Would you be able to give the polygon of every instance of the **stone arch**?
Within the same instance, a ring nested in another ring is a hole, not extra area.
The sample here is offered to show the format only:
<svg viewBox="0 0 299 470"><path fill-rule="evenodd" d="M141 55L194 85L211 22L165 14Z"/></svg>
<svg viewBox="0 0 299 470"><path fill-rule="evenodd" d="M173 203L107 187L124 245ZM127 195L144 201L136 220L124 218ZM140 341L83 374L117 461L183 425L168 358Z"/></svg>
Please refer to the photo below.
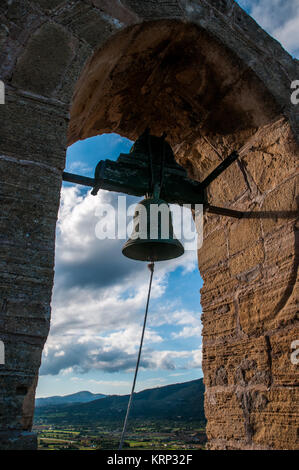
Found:
<svg viewBox="0 0 299 470"><path fill-rule="evenodd" d="M206 390L205 402L210 448L296 448L297 425L293 405L296 389L296 369L289 361L290 344L299 332L296 317L297 227L293 218L285 214L296 209L296 173L298 117L297 108L290 103L290 83L298 76L298 62L293 59L231 0L197 2L187 0L160 2L125 0L120 2L97 0L75 2L32 0L25 3L14 1L4 6L5 20L10 26L1 37L4 54L0 78L5 81L8 105L0 109L4 113L1 144L1 165L4 174L3 237L5 247L2 308L0 331L7 355L2 393L6 404L1 435L2 447L35 447L34 435L30 434L35 386L43 346L49 330L51 292L53 280L55 229L68 126L70 142L106 131L115 131L134 139L142 130L135 117L144 102L150 124L154 132L166 130L180 163L186 166L194 178L202 179L228 151L242 145L259 130L267 126L267 131L257 136L253 149L211 186L208 196L213 203L250 211L276 212L275 217L234 220L207 214L203 247L199 254L199 265L205 283L202 292L204 357L203 362ZM130 89L121 95L121 83L142 85L134 94L135 118L123 97L130 97ZM153 64L156 75L144 83L143 79L149 64ZM180 125L168 120L164 110L169 106ZM146 65L140 72L133 67L134 59ZM159 83L161 88L158 103L153 103ZM70 121L69 116L70 104L76 82ZM203 66L200 70L196 65L197 58Z"/></svg>
<svg viewBox="0 0 299 470"><path fill-rule="evenodd" d="M180 144L188 137L190 141L194 140L190 133L197 135L225 136L228 141L242 132L250 136L250 131L269 123L282 113L282 107L263 82L256 75L248 65L235 54L204 30L193 24L174 20L161 20L152 22L146 22L125 29L118 33L92 56L80 77L76 86L71 111L68 139L69 143L104 132L120 132L134 139L141 134L145 125L150 124L153 132L159 133L163 126L174 146Z"/></svg>

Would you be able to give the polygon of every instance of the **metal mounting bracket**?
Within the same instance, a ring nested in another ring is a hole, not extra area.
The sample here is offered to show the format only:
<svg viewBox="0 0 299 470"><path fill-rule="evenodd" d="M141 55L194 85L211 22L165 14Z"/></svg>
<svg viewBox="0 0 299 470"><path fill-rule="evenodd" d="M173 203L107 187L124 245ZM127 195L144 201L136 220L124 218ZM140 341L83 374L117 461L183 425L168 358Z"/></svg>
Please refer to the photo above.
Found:
<svg viewBox="0 0 299 470"><path fill-rule="evenodd" d="M175 162L171 147L165 140L165 134L160 138L149 135L149 129L137 140L132 149L130 154L120 154L117 161L101 160L96 167L94 179L65 172L63 174L63 180L68 182L93 187L91 195L96 195L100 189L128 194L141 197L148 193L150 187L152 191L158 192L160 197L169 203L183 205L189 204L193 206L197 204L203 204L207 212L237 218L242 218L243 212L209 205L206 198L206 188L229 167L238 157L238 152L234 151L225 159L201 182L190 179L187 175L186 170ZM155 158L152 157L152 145L156 146ZM161 155L157 157L157 144L161 149Z"/></svg>

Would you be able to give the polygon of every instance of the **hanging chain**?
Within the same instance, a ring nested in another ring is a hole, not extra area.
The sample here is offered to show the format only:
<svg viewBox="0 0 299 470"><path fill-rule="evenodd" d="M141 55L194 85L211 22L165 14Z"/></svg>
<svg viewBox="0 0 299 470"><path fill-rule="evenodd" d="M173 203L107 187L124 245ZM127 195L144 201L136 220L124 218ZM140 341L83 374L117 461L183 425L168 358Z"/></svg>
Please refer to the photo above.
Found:
<svg viewBox="0 0 299 470"><path fill-rule="evenodd" d="M151 291L152 282L154 270L154 264L152 261L148 266L151 272L146 307L142 332L139 349L138 357L136 365L133 383L131 392L128 404L126 415L123 427L122 433L118 450L122 450L128 419L132 402L134 392L135 388L140 361L142 349L145 330L147 318L149 303Z"/></svg>

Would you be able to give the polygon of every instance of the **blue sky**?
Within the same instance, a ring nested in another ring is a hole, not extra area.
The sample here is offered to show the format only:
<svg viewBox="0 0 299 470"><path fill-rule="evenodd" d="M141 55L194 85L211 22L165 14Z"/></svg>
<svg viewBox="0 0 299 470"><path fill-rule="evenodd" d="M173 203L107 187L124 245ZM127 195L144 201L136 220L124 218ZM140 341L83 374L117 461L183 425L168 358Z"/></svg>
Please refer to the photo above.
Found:
<svg viewBox="0 0 299 470"><path fill-rule="evenodd" d="M298 39L299 23L299 0L239 0L237 3L251 15L256 20L259 25L280 42L285 49L292 55L297 58L299 57L299 43Z"/></svg>
<svg viewBox="0 0 299 470"><path fill-rule="evenodd" d="M101 191L98 197L91 196L88 189L64 183L62 191L56 242L55 277L52 305L52 320L50 333L43 356L37 392L37 397L72 393L82 390L111 394L128 394L132 382L143 318L149 274L146 264L126 259L121 252L123 240L98 240L95 235L95 227L98 220L96 212L99 205L108 203L116 206L117 194ZM201 311L199 291L203 284L197 268L196 251L190 251L177 260L157 264L140 372L137 383L137 390L195 379L202 376L201 363ZM289 52L298 57L299 0L241 0L237 2L250 13L262 27L279 40ZM99 136L76 143L68 149L66 171L93 177L94 169L99 160L108 158L115 160L121 152L127 153L132 145L130 141L114 134ZM136 198L128 197L128 203L138 202Z"/></svg>
<svg viewBox="0 0 299 470"><path fill-rule="evenodd" d="M97 221L96 211L99 204L109 203L116 207L118 194L101 191L97 197L91 196L89 189L64 182L57 230L54 289L52 303L52 319L50 336L47 342L41 368L37 396L72 393L83 389L110 394L128 393L131 386L133 370L136 360L146 299L149 272L145 263L132 261L122 255L121 250L124 240L98 240L94 234ZM137 390L160 385L191 380L202 376L201 365L201 311L199 291L203 284L197 268L197 251L191 251L176 260L156 264L152 295ZM76 143L68 149L66 170L88 176L93 176L94 168L100 159L116 159L120 152L128 152L133 143L115 134L99 136ZM128 205L140 199L128 196Z"/></svg>

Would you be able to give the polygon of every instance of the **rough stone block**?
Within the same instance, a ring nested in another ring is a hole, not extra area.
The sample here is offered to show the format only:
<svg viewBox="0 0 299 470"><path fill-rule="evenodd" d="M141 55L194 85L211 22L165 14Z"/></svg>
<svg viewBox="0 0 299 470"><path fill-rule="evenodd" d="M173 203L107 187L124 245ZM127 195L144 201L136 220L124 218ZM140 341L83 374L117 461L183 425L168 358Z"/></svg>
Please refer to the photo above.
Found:
<svg viewBox="0 0 299 470"><path fill-rule="evenodd" d="M261 228L259 219L244 219L239 220L235 221L230 224L229 233L229 254L233 255L241 251L246 249L250 246L255 244L259 240L261 236Z"/></svg>
<svg viewBox="0 0 299 470"><path fill-rule="evenodd" d="M292 349L292 343L299 340L299 324L297 320L289 329L278 331L269 337L271 349L272 373L273 385L284 386L290 386L299 387L299 364L292 363L291 356L295 351L295 349L299 349L299 345L294 349Z"/></svg>
<svg viewBox="0 0 299 470"><path fill-rule="evenodd" d="M233 275L238 275L242 273L245 273L260 265L264 259L264 254L263 243L259 242L254 245L250 248L247 249L231 258L230 257L229 263L232 276Z"/></svg>
<svg viewBox="0 0 299 470"><path fill-rule="evenodd" d="M290 450L298 450L298 427L299 411L298 388L296 388L282 388L272 389L268 392L266 392L267 404L263 410L256 410L251 416L251 420L253 431L253 441L257 444L272 447L273 449Z"/></svg>
<svg viewBox="0 0 299 470"><path fill-rule="evenodd" d="M43 10L48 11L50 11L65 3L65 0L34 0L31 2L35 4Z"/></svg>
<svg viewBox="0 0 299 470"><path fill-rule="evenodd" d="M37 435L31 432L25 432L10 431L8 432L0 432L0 450L9 450L13 451L18 450L37 450Z"/></svg>
<svg viewBox="0 0 299 470"><path fill-rule="evenodd" d="M260 282L256 285L251 285L249 289L245 290L239 294L238 302L239 307L240 328L247 334L258 334L266 331L270 329L276 328L290 321L294 318L294 309L283 311L289 298L292 293L292 287L290 291L290 274L292 263L288 266L285 266L283 270L281 268L279 277L271 277L264 282Z"/></svg>
<svg viewBox="0 0 299 470"><path fill-rule="evenodd" d="M5 369L5 373L28 376L34 376L39 368L41 361L41 352L46 338L45 336L40 338L36 335L30 334L32 331L32 325L30 329L30 322L28 322L27 335L20 336L12 334L4 334L1 332L1 338L5 345L5 366L1 366L1 371ZM49 329L49 321L47 331L43 331L47 336Z"/></svg>
<svg viewBox="0 0 299 470"><path fill-rule="evenodd" d="M172 18L178 17L182 14L182 10L180 6L180 2L176 0L159 0L158 2L154 2L151 0L144 0L141 2L137 0L121 0L121 3L125 5L141 18L148 19L168 18Z"/></svg>
<svg viewBox="0 0 299 470"><path fill-rule="evenodd" d="M56 219L59 205L59 201L61 182L61 175L39 165L32 164L20 163L16 160L12 161L0 159L0 166L1 196L3 211L1 215L2 241L12 240L16 245L20 244L24 247L37 250L39 246L54 248ZM53 198L53 189L55 189L56 193Z"/></svg>
<svg viewBox="0 0 299 470"><path fill-rule="evenodd" d="M102 12L82 2L74 2L71 4L67 4L66 8L62 9L60 13L56 17L56 21L69 29L73 34L86 42L93 47L99 47L111 36L112 32L120 28L119 22L113 17L106 15Z"/></svg>
<svg viewBox="0 0 299 470"><path fill-rule="evenodd" d="M111 16L111 17L115 18L125 25L127 25L138 22L140 20L136 13L135 13L129 9L118 0L88 0L90 3Z"/></svg>
<svg viewBox="0 0 299 470"><path fill-rule="evenodd" d="M217 338L203 349L203 367L206 387L227 386L254 386L259 385L268 386L270 381L271 373L269 358L269 348L268 343L265 337L261 337L257 339L243 339L237 334L235 338L219 339L217 342ZM226 378L221 382L219 382L221 376Z"/></svg>
<svg viewBox="0 0 299 470"><path fill-rule="evenodd" d="M298 214L298 189L299 177L295 176L279 185L276 189L267 194L263 204L261 210L266 212L273 213L273 217L262 219L262 226L265 235L276 230L286 223L286 219L288 215L288 212L291 212L291 218L295 219L297 211Z"/></svg>
<svg viewBox="0 0 299 470"><path fill-rule="evenodd" d="M246 166L247 171L251 174L257 186L262 193L275 189L283 180L291 175L295 172L298 165L298 150L293 133L288 122L285 122L279 126L275 124L270 128L260 141L255 145L254 149L245 156L243 160Z"/></svg>
<svg viewBox="0 0 299 470"><path fill-rule="evenodd" d="M17 372L4 370L4 366L0 366L0 383L1 387L0 398L1 427L1 431L15 430L19 431L23 430L27 431L31 430L33 417L34 405L34 394L37 381L37 375L24 374L18 370ZM1 432L0 433L0 447L1 445Z"/></svg>
<svg viewBox="0 0 299 470"><path fill-rule="evenodd" d="M51 96L60 83L66 68L73 58L76 45L70 33L57 24L46 23L33 34L27 45L24 52L18 59L15 71L13 75L12 84L24 90L29 91L46 96Z"/></svg>
<svg viewBox="0 0 299 470"><path fill-rule="evenodd" d="M226 207L231 203L237 200L244 195L248 188L245 181L242 172L235 162L231 167L227 169L225 175L223 174L218 178L209 186L208 191L208 195L210 204L214 205L218 205Z"/></svg>
<svg viewBox="0 0 299 470"><path fill-rule="evenodd" d="M227 247L226 236L223 230L219 231L215 231L206 238L204 240L202 248L199 251L199 267L201 271L205 271L212 266L217 265L221 262L224 262L227 258Z"/></svg>
<svg viewBox="0 0 299 470"><path fill-rule="evenodd" d="M49 105L34 101L34 99L26 98L22 98L15 96L8 96L7 104L0 107L0 120L1 124L0 133L0 154L16 156L17 158L31 160L61 169L65 166L66 139L68 120L65 109L59 106Z"/></svg>
<svg viewBox="0 0 299 470"><path fill-rule="evenodd" d="M215 308L206 308L204 312L201 317L203 324L203 329L202 334L205 339L205 341L216 340L216 339L220 340L226 337L230 337L236 333L237 325L237 318L234 303L228 303L224 302L219 305L213 307Z"/></svg>
<svg viewBox="0 0 299 470"><path fill-rule="evenodd" d="M66 103L71 102L77 80L78 80L86 62L88 58L92 56L92 49L89 45L84 43L80 43L77 49L76 54L67 69L67 73L65 73L63 77L59 88L56 90L55 95L56 98Z"/></svg>
<svg viewBox="0 0 299 470"><path fill-rule="evenodd" d="M225 390L213 391L215 390L208 390L205 394L205 412L207 420L208 420L206 429L207 435L209 440L220 439L231 440L229 439L240 440L246 440L246 435L244 423L243 411L237 398L233 391Z"/></svg>

